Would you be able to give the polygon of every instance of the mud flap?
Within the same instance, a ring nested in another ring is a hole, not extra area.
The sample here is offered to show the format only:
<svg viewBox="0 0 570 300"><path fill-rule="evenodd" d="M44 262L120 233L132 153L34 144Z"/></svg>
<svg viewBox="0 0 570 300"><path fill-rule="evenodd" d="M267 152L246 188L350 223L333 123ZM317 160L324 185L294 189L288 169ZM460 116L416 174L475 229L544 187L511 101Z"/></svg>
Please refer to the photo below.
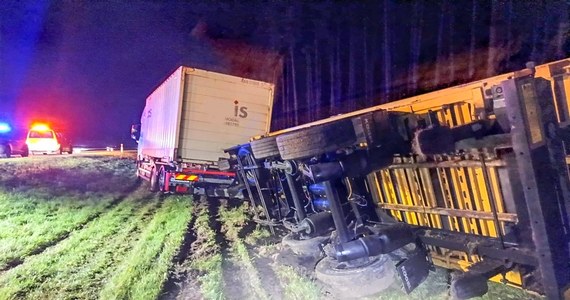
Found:
<svg viewBox="0 0 570 300"><path fill-rule="evenodd" d="M420 249L422 250L417 250L403 260L396 264L396 269L400 278L401 278L405 292L409 294L425 280L429 274L429 271L433 269L433 265L431 259L427 254L426 250Z"/></svg>

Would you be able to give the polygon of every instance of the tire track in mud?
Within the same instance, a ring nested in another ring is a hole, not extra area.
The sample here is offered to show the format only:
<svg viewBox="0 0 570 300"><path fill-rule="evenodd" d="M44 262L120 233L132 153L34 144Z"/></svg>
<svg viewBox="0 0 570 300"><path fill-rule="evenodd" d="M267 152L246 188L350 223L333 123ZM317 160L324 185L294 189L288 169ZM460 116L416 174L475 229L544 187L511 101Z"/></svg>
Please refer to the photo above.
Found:
<svg viewBox="0 0 570 300"><path fill-rule="evenodd" d="M218 252L200 246L207 243L214 243L222 258L221 267L221 279L223 292L213 299L286 299L282 280L275 271L275 261L273 257L274 252L259 253L260 249L259 245L250 245L245 242L245 238L256 228L250 222L248 217L246 223L238 226L226 223L219 214L223 210L228 210L238 207L241 202L232 202L225 199L209 198L201 198L195 205L193 211L193 218L188 226L186 234L180 250L175 258L168 278L159 297L160 300L179 299L196 299L213 298L204 295L202 283L199 277L205 275L193 267L192 263ZM196 224L196 218L202 214L207 209L208 227L216 233L211 236L209 242L200 236ZM229 233L228 226L233 226L233 232Z"/></svg>
<svg viewBox="0 0 570 300"><path fill-rule="evenodd" d="M172 261L172 267L169 271L169 276L167 280L164 284L161 292L158 298L160 300L177 299L179 296L185 299L198 299L202 297L199 292L198 283L195 279L197 273L187 269L183 265L190 258L192 244L196 241L197 237L194 231L195 221L195 214L193 211L193 216L187 227L185 235L179 251Z"/></svg>
<svg viewBox="0 0 570 300"><path fill-rule="evenodd" d="M52 287L46 290L58 291L63 298L69 298L70 295L65 295L71 291L82 291L82 295L93 295L98 293L104 285L106 280L116 271L122 261L128 259L128 254L132 247L140 238L140 234L164 203L162 199L158 199L149 194L145 197L136 200L137 207L133 209L130 215L125 217L124 221L114 234L108 238L103 240L99 240L100 245L94 253L82 264L75 267L75 271L71 273L65 272L67 270L62 270L50 282L56 282ZM69 282L64 289L59 290L60 286L57 282L69 277L73 278L70 282L78 284L74 285ZM42 287L45 287L48 282L44 282ZM59 280L57 276L61 276ZM90 284L82 284L88 282Z"/></svg>
<svg viewBox="0 0 570 300"><path fill-rule="evenodd" d="M249 277L242 266L240 266L238 259L231 250L231 241L228 237L226 232L222 232L222 222L218 220L220 212L220 208L228 206L227 199L211 199L211 203L210 205L215 207L215 214L212 214L215 220L215 228L217 240L221 241L222 265L222 273L224 293L227 299L255 299L255 294L244 283Z"/></svg>
<svg viewBox="0 0 570 300"><path fill-rule="evenodd" d="M210 241L206 238L207 231L214 231L211 224L212 214L209 209L208 199L204 197L200 197L200 199L188 199L194 202L191 221L189 223L180 250L173 260L173 265L169 271L169 277L166 281L158 298L159 300L182 299L204 299L203 290L200 277L204 276L204 272L197 269L193 264L199 260L206 260L217 253L215 249L210 248L207 246ZM203 216L205 211L208 215L207 228L200 227L206 224L196 222L198 218ZM223 299L225 297L215 297Z"/></svg>
<svg viewBox="0 0 570 300"><path fill-rule="evenodd" d="M215 243L220 246L220 252L222 256L222 267L223 293L226 299L252 299L253 294L246 292L246 288L243 283L245 277L241 276L242 270L238 265L232 256L229 248L230 246L230 242L222 231L222 223L218 219L220 212L220 208L223 204L222 201L226 201L219 198L206 198L205 200L208 206L209 220L209 225L215 233Z"/></svg>
<svg viewBox="0 0 570 300"><path fill-rule="evenodd" d="M72 233L81 230L100 217L118 205L130 196L142 186L142 182L138 180L122 194L113 200L100 211L90 216L80 223L66 231L61 233L61 235L56 238L41 245L37 248L33 250L24 257L8 261L4 267L0 269L0 274L19 266L25 262L26 258L37 255L40 255L48 249L55 246L60 243L69 238Z"/></svg>
<svg viewBox="0 0 570 300"><path fill-rule="evenodd" d="M253 248L245 242L245 238L257 227L249 221L250 218L245 210L240 214L231 213L224 217L220 214L220 219L223 224L220 232L226 241L226 256L224 259L226 266L223 271L226 275L224 279L228 288L226 294L228 299L283 299L283 294L278 280L273 271L265 261L253 251ZM219 207L223 209L226 213L232 210L239 213L242 202L236 202L232 203L228 200L223 200ZM233 284L237 279L239 286Z"/></svg>
<svg viewBox="0 0 570 300"><path fill-rule="evenodd" d="M247 247L249 254L252 258L252 262L255 268L261 276L260 277L262 286L267 287L265 289L270 299L284 299L284 292L282 287L282 283L280 279L275 272L272 266L273 260L269 257L264 256L259 253L259 248L255 248Z"/></svg>

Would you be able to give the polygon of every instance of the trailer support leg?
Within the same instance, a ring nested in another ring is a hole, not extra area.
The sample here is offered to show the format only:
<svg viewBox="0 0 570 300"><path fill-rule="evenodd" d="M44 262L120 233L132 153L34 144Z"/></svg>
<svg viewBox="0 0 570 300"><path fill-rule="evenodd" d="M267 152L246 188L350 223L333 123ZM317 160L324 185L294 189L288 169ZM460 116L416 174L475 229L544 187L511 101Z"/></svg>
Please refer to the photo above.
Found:
<svg viewBox="0 0 570 300"><path fill-rule="evenodd" d="M287 181L291 194L292 199L295 207L296 213L295 213L297 220L297 222L300 222L305 219L306 215L298 193L295 180L291 174L287 173L286 176Z"/></svg>
<svg viewBox="0 0 570 300"><path fill-rule="evenodd" d="M329 201L330 208L333 218L336 230L340 243L345 243L352 240L352 236L349 231L348 227L345 220L345 216L340 203L340 199L336 190L332 185L331 181L324 181L323 184L325 188L326 197Z"/></svg>

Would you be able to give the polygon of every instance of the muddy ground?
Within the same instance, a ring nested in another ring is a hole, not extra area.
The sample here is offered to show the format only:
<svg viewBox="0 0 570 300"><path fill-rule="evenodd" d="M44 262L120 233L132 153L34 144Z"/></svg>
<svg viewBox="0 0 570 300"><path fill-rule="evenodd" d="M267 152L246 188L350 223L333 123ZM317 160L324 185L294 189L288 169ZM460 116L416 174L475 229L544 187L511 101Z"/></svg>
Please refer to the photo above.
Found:
<svg viewBox="0 0 570 300"><path fill-rule="evenodd" d="M236 251L232 241L219 218L220 202L215 199L203 199L208 207L209 225L215 232L215 243L220 246L219 252L222 258L221 267L221 291L213 297L204 295L199 278L202 274L191 268L189 260L201 258L190 253L180 254L163 293L161 299L298 299L351 299L350 297L340 296L334 289L316 280L314 269L317 260L301 259L285 246L281 244L281 239L287 232L276 227L276 234L244 243L247 251L246 264ZM437 268L422 285L409 295L403 293L399 280L383 293L365 298L370 300L377 299L452 299L449 293L450 275L448 271ZM527 294L517 289L498 284L490 283L489 293L480 299L538 299L533 295ZM181 252L193 250L192 244L200 241L191 224ZM247 222L239 227L239 238L247 240L247 236L252 234L261 229L253 223ZM228 204L222 199L222 206Z"/></svg>

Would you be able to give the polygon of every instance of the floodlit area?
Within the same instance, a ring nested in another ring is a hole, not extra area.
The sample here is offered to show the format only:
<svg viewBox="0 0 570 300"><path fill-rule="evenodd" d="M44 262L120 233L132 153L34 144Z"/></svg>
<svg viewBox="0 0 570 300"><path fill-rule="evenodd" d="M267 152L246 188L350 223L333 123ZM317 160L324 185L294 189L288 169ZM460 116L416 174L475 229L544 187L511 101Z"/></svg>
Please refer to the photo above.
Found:
<svg viewBox="0 0 570 300"><path fill-rule="evenodd" d="M329 288L314 278L313 261L302 261L280 243L284 231L277 231L273 236L266 227L252 223L250 206L245 202L178 195L159 195L148 192L148 183L137 181L133 157L85 155L75 156L16 158L0 161L0 287L0 299L61 299L65 298L88 299L340 299ZM366 299L448 299L449 272L439 268L431 273L425 284L407 296L397 283L380 296ZM498 284L490 284L489 293L481 299L526 299L535 297L517 289Z"/></svg>
<svg viewBox="0 0 570 300"><path fill-rule="evenodd" d="M38 299L267 300L524 299L570 300L570 1L517 1L513 0L429 1L34 1L0 0L0 300Z"/></svg>

